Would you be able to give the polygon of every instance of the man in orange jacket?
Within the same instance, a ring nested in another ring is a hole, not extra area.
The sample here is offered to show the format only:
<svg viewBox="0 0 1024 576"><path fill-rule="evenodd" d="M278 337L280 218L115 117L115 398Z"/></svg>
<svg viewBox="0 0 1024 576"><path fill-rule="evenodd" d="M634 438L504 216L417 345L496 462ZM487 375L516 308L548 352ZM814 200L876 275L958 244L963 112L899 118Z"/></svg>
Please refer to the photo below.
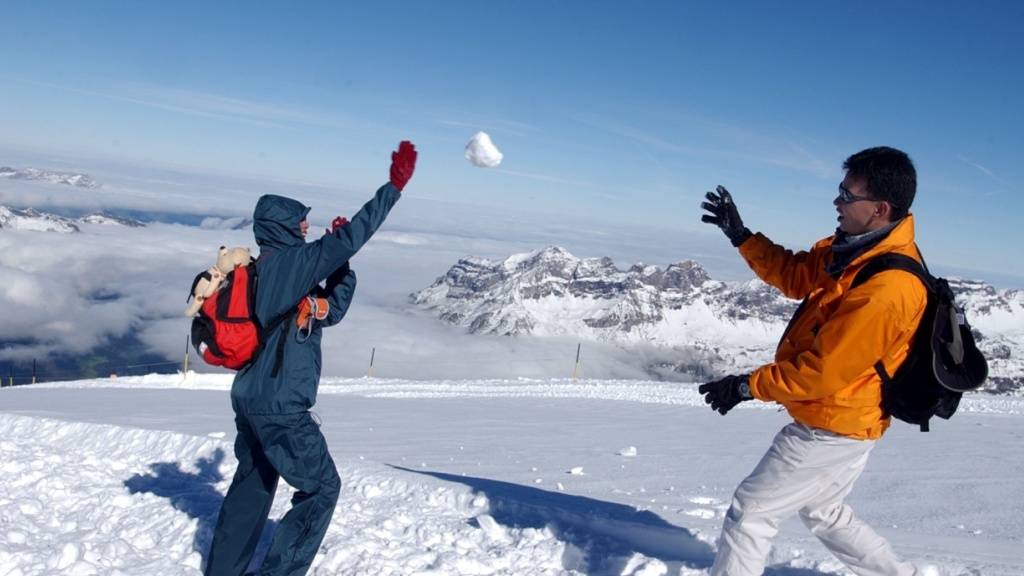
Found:
<svg viewBox="0 0 1024 576"><path fill-rule="evenodd" d="M707 194L702 221L720 226L759 278L782 291L788 297L803 300L782 337L773 361L746 375L733 375L698 387L708 405L724 415L741 402L752 399L782 404L795 421L782 429L756 468L738 487L724 521L712 575L761 575L780 522L795 513L832 553L859 575L898 576L920 574L914 566L899 559L886 541L856 516L844 501L866 464L870 451L890 423L881 408L881 381L874 367L879 360L891 375L907 356L913 336L925 310L927 294L919 279L902 270L884 270L851 291L854 276L870 259L885 253L899 253L920 259L914 240L914 219L909 212L916 190L916 171L908 155L894 148L878 147L857 152L844 162L846 173L834 202L840 223L834 235L817 242L809 251L793 253L746 229L728 191L722 186Z"/></svg>

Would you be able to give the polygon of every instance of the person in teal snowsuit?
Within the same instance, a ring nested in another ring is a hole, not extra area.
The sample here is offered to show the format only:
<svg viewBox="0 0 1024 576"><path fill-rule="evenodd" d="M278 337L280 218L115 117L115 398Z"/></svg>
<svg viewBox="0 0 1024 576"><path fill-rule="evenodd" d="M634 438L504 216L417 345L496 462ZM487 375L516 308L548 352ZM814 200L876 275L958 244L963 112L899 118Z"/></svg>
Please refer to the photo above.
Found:
<svg viewBox="0 0 1024 576"><path fill-rule="evenodd" d="M315 402L320 377L322 328L339 323L348 309L357 281L347 262L372 236L399 198L415 167L416 151L412 144L404 140L392 155L390 178L350 221L313 242L305 243L308 208L296 200L274 195L261 196L255 208L253 230L261 254L256 263L257 283L254 309L261 326L268 327L263 346L254 361L237 372L230 393L237 431L234 450L239 465L222 505L214 533L205 571L206 576L241 576L252 558L270 510L279 477L296 489L291 508L278 524L270 549L258 573L262 576L299 576L306 573L328 528L340 491L340 479L324 438L309 411ZM325 319L314 322L311 330L302 331L296 326L294 311L307 295L326 297L330 308Z"/></svg>

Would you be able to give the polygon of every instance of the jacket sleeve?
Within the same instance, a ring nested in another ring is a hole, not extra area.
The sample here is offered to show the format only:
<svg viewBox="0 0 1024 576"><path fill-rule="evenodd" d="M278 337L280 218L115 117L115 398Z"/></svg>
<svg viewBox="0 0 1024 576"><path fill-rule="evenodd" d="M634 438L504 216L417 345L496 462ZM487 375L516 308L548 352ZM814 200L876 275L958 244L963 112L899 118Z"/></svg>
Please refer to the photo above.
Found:
<svg viewBox="0 0 1024 576"><path fill-rule="evenodd" d="M926 305L927 293L916 279L901 271L891 271L878 274L848 294L834 314L821 326L810 348L792 358L762 366L751 374L749 381L751 393L758 399L778 402L812 400L831 396L874 368L875 363L886 358L901 339L907 342L915 330ZM908 276L894 286L892 274Z"/></svg>
<svg viewBox="0 0 1024 576"><path fill-rule="evenodd" d="M347 268L338 272L346 272L337 279L334 274L328 277L326 289L329 306L328 317L320 324L324 327L332 326L340 322L346 314L350 306L356 286L356 278L355 272Z"/></svg>
<svg viewBox="0 0 1024 576"><path fill-rule="evenodd" d="M778 289L788 298L803 299L815 289L827 274L825 270L826 260L830 253L828 242L819 242L809 251L793 252L773 243L761 233L757 233L740 246L740 253L757 276L770 285Z"/></svg>
<svg viewBox="0 0 1024 576"><path fill-rule="evenodd" d="M351 259L372 236L384 221L401 194L389 181L379 189L373 198L364 205L352 218L348 224L312 243L306 246L312 251L318 251L312 285L320 283L332 272Z"/></svg>
<svg viewBox="0 0 1024 576"><path fill-rule="evenodd" d="M266 323L295 306L299 301L360 250L383 222L402 194L389 182L380 188L373 197L355 214L347 225L312 242L273 254L260 268L257 315L262 322ZM261 297L261 291L264 287L268 288L264 293L272 296Z"/></svg>

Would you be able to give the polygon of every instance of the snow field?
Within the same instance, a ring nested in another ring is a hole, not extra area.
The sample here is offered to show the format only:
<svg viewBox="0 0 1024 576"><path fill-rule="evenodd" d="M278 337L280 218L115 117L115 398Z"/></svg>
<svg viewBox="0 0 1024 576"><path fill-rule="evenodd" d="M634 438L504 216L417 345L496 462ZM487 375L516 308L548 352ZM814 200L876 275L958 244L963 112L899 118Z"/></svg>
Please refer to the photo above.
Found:
<svg viewBox="0 0 1024 576"><path fill-rule="evenodd" d="M134 574L199 575L223 494L236 464L223 440L165 432L7 415L0 415L0 472L6 478L0 489L0 576ZM488 497L468 489L405 481L390 468L339 463L344 492L310 574L528 575L574 573L563 566L584 563L584 553L558 539L555 528L542 521L537 527L510 528L492 518ZM664 574L651 568L665 564L634 554L625 574ZM289 507L290 489L281 482L270 518L280 518ZM265 532L253 564L258 564L268 545L270 533ZM563 518L563 525L591 522L586 518ZM612 534L622 529L607 519ZM535 510L542 518L547 511Z"/></svg>
<svg viewBox="0 0 1024 576"><path fill-rule="evenodd" d="M92 575L140 574L143 568L153 574L196 574L202 559L192 546L199 519L175 513L167 498L153 492L132 494L125 484L128 479L147 474L152 462L176 462L182 453L208 457L223 447L215 440L183 435L4 415L0 417L0 473L6 478L0 489L0 574L7 576L26 576L47 574ZM164 490L217 511L218 496L183 481L193 471L181 470L178 483L166 483Z"/></svg>
<svg viewBox="0 0 1024 576"><path fill-rule="evenodd" d="M634 380L574 379L538 379L422 380L326 377L321 379L318 395L354 395L372 398L558 398L613 400L655 404L706 407L702 397L698 392L696 383L662 382ZM190 371L187 376L177 373L35 384L34 389L80 389L89 388L172 389L229 391L233 375L220 373L196 373ZM1024 397L995 395L984 393L967 393L961 402L957 413L1024 414ZM779 410L777 405L757 402L739 404L736 410Z"/></svg>
<svg viewBox="0 0 1024 576"><path fill-rule="evenodd" d="M311 574L476 574L703 575L709 567L720 525L736 483L754 466L773 434L788 418L771 406L749 402L725 419L707 409L692 384L585 380L385 381L381 379L324 379L316 408L343 481L341 499ZM230 374L153 375L18 387L0 390L0 576L53 574L198 575L222 498L235 467L231 449ZM898 424L878 447L853 496L854 507L908 559L920 564L938 563L944 576L1003 576L1024 574L1019 548L1024 513L1018 491L1024 460L1013 449L1023 437L1018 424L1024 399L980 394L965 398L964 415L938 424L930 435ZM847 575L845 569L793 518L772 545L770 576ZM288 509L291 492L282 482L254 565L262 559L275 523Z"/></svg>

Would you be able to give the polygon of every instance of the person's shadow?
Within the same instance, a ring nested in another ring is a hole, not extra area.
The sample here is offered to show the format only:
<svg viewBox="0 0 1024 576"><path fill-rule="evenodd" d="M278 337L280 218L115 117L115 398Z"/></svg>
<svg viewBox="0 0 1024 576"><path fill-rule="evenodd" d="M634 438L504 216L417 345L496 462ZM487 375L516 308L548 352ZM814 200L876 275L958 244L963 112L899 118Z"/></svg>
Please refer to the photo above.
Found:
<svg viewBox="0 0 1024 576"><path fill-rule="evenodd" d="M671 524L653 512L638 510L632 506L500 481L433 471L419 470L390 465L394 469L415 474L425 475L470 487L474 493L486 496L489 503L488 513L498 524L512 528L552 528L558 539L567 544L562 560L563 568L593 575L620 575L635 552L668 564L670 573L677 573L682 565L695 570L711 568L715 555L711 546L700 539L689 529ZM766 568L765 576L825 576L821 571L784 566L775 566ZM475 517L469 521L471 525L481 526Z"/></svg>
<svg viewBox="0 0 1024 576"><path fill-rule="evenodd" d="M433 471L417 470L391 465L396 469L469 486L473 492L487 496L489 506L488 514L499 524L511 528L552 528L559 539L567 544L562 560L563 568L589 574L621 574L635 552L671 564L684 565L691 568L709 568L715 556L710 545L698 539L692 531L669 523L653 512L639 511L631 506L500 481ZM478 527L476 518L469 522Z"/></svg>
<svg viewBox="0 0 1024 576"><path fill-rule="evenodd" d="M193 541L193 549L201 555L204 568L221 504L225 497L215 488L224 478L218 469L226 457L224 451L218 448L211 457L200 457L195 463L196 473L183 471L180 462L162 462L150 464L151 473L134 475L123 483L131 494L149 493L168 499L174 508L197 520L197 526ZM250 566L259 566L269 547L276 525L276 521L268 520Z"/></svg>

